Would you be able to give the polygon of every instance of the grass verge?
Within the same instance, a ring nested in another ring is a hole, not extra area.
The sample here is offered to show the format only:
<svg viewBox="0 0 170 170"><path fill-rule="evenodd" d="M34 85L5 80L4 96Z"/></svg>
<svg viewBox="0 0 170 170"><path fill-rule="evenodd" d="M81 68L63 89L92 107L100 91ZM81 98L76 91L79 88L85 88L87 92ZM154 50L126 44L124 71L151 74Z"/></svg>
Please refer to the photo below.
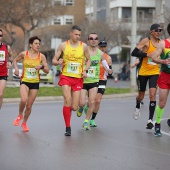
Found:
<svg viewBox="0 0 170 170"><path fill-rule="evenodd" d="M62 96L62 92L61 87L55 86L57 87L40 87L38 94L38 96ZM20 94L19 87L6 87L4 95L4 98L19 98L20 96ZM130 93L130 89L128 88L106 88L105 93L105 94L109 95L107 94L115 94Z"/></svg>

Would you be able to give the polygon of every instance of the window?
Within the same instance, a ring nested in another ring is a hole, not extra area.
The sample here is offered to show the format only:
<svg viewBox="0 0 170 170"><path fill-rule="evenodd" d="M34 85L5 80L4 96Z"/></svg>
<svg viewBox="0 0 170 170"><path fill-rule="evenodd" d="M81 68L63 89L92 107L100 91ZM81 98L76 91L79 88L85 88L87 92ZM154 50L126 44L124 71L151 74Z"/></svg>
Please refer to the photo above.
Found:
<svg viewBox="0 0 170 170"><path fill-rule="evenodd" d="M54 0L54 6L61 5L62 5L62 1L60 0Z"/></svg>
<svg viewBox="0 0 170 170"><path fill-rule="evenodd" d="M61 19L60 18L56 18L55 20L54 18L54 24L57 25L61 25Z"/></svg>
<svg viewBox="0 0 170 170"><path fill-rule="evenodd" d="M66 24L73 24L73 19L66 19Z"/></svg>
<svg viewBox="0 0 170 170"><path fill-rule="evenodd" d="M70 6L74 5L74 0L65 0L65 4L66 6Z"/></svg>
<svg viewBox="0 0 170 170"><path fill-rule="evenodd" d="M74 16L70 15L65 15L64 18L64 23L65 25L70 24L74 24Z"/></svg>

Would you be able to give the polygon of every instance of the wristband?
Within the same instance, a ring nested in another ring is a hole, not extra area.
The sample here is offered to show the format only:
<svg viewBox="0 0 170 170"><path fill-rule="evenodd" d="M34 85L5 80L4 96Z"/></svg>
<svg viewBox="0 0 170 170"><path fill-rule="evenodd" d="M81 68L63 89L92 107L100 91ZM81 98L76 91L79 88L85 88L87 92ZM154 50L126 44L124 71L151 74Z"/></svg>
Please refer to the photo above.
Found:
<svg viewBox="0 0 170 170"><path fill-rule="evenodd" d="M44 69L44 65L41 65L41 69Z"/></svg>

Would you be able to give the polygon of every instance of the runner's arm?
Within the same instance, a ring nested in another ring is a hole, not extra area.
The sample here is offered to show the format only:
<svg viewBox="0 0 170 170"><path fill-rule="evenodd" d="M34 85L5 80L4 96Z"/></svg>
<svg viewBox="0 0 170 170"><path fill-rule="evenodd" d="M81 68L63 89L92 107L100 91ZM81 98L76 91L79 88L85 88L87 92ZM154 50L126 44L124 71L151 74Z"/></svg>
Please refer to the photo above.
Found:
<svg viewBox="0 0 170 170"><path fill-rule="evenodd" d="M19 70L17 64L17 62L22 61L25 55L25 51L23 52L21 52L13 61L14 67L15 69L14 74L17 76L19 76Z"/></svg>
<svg viewBox="0 0 170 170"><path fill-rule="evenodd" d="M162 59L159 57L161 54L163 50L165 45L164 41L161 41L158 46L156 50L153 52L148 54L148 57L152 58L152 59L155 63L169 65L170 63L170 59Z"/></svg>
<svg viewBox="0 0 170 170"><path fill-rule="evenodd" d="M52 60L52 64L56 66L62 64L63 60L58 61L60 60L59 59L63 51L64 51L63 48L65 48L65 43L61 43L58 48L57 51L57 52ZM61 61L62 61L62 62L61 63Z"/></svg>
<svg viewBox="0 0 170 170"><path fill-rule="evenodd" d="M8 47L8 53L9 59L8 57L7 67L8 69L12 67L13 58L13 54L10 46L8 44L7 49Z"/></svg>
<svg viewBox="0 0 170 170"><path fill-rule="evenodd" d="M91 64L90 53L89 55L88 47L85 43L84 45L84 54L86 58L87 62L86 60L86 69L83 71L87 71L89 68Z"/></svg>
<svg viewBox="0 0 170 170"><path fill-rule="evenodd" d="M134 49L131 54L131 56L138 57L139 59L139 57L143 58L147 57L147 53L146 53L142 51L145 46L146 48L147 44L148 46L149 40L148 38L144 38L144 39L139 42L139 43Z"/></svg>
<svg viewBox="0 0 170 170"><path fill-rule="evenodd" d="M49 73L49 69L46 59L46 57L41 53L42 64L41 65L34 67L38 70L42 69L43 71L44 72L48 74Z"/></svg>

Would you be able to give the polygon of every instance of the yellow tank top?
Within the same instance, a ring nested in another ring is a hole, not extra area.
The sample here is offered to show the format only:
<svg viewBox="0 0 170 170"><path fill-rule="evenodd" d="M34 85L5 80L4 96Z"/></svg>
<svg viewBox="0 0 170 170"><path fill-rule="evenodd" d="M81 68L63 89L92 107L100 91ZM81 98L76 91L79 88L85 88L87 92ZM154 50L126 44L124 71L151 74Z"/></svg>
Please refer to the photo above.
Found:
<svg viewBox="0 0 170 170"><path fill-rule="evenodd" d="M41 64L41 56L39 52L38 55L36 58L32 58L29 56L29 52L27 51L26 50L26 55L24 56L23 65L23 72L21 77L21 81L27 82L30 83L38 83L40 80L39 71L35 69L35 66L37 66Z"/></svg>
<svg viewBox="0 0 170 170"><path fill-rule="evenodd" d="M62 75L68 76L71 77L81 78L82 76L83 67L85 58L84 53L83 46L83 42L79 42L79 45L75 48L71 47L70 43L68 42L70 41L66 41L66 45L65 49L63 53L63 60Z"/></svg>
<svg viewBox="0 0 170 170"><path fill-rule="evenodd" d="M139 70L139 74L137 75L147 76L152 75L156 75L160 73L160 69L158 64L154 63L151 58L147 57L146 57L144 58L143 58L141 66ZM154 47L150 39L149 40L149 47L147 51L146 52L146 53L150 53L155 51L156 49L155 45Z"/></svg>

